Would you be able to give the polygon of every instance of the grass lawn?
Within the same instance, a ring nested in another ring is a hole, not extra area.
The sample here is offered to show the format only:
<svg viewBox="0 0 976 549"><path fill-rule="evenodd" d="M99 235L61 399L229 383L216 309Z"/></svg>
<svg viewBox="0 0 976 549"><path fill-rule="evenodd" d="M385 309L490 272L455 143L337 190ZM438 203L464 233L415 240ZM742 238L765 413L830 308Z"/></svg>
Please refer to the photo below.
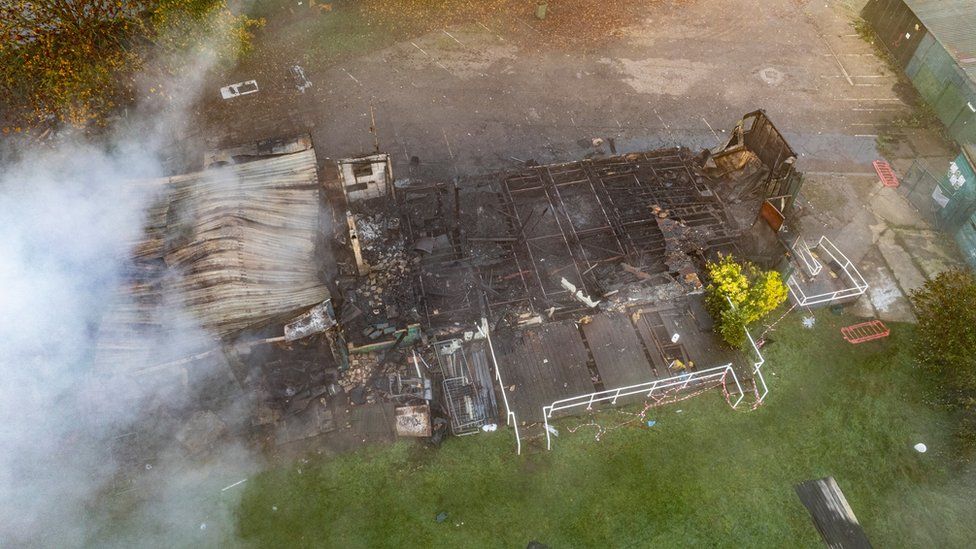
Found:
<svg viewBox="0 0 976 549"><path fill-rule="evenodd" d="M557 547L645 547L649 546L820 547L820 539L792 487L799 481L833 474L876 547L965 547L976 537L976 521L971 520L973 485L950 472L948 416L922 403L923 383L908 354L911 327L896 325L889 340L853 346L842 341L837 329L853 320L821 312L814 330L803 329L797 316L783 322L767 349L767 378L772 389L765 406L753 412L732 411L717 392L649 412L654 428L638 424L611 431L597 443L591 426L569 433L582 419L563 420L552 452L538 451L517 458L510 431L449 440L438 450L407 442L328 460L320 459L267 472L249 481L237 513L239 537L261 546L406 547L524 547L532 539ZM596 420L609 426L625 420L619 413L607 413ZM911 447L921 440L931 448L920 456ZM450 516L440 524L433 519L443 510Z"/></svg>

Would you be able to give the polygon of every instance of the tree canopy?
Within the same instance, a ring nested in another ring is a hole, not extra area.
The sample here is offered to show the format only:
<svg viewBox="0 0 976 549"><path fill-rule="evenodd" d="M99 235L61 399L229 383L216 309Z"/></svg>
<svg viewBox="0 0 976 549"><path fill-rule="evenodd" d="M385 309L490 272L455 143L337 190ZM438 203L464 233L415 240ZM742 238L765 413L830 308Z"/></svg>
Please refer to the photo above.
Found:
<svg viewBox="0 0 976 549"><path fill-rule="evenodd" d="M912 298L918 321L915 342L915 356L919 364L934 377L939 388L939 401L960 413L959 436L966 450L976 448L976 277L968 270L955 269L941 273L912 293Z"/></svg>
<svg viewBox="0 0 976 549"><path fill-rule="evenodd" d="M180 64L171 62L179 52L213 42L215 34L230 35L231 50L247 47L251 29L260 22L231 13L225 0L8 0L0 3L0 104L7 117L5 131L17 130L44 120L83 126L101 121L109 111L134 99L136 74L151 62L157 63L154 69L169 72L179 71ZM161 88L151 93L166 93Z"/></svg>

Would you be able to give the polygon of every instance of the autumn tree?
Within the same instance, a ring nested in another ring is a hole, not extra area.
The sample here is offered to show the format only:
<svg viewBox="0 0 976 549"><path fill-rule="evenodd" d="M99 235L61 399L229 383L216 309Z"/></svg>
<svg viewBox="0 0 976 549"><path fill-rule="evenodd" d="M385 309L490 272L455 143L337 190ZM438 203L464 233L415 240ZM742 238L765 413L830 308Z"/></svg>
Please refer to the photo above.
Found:
<svg viewBox="0 0 976 549"><path fill-rule="evenodd" d="M746 330L749 325L762 319L787 300L787 290L779 273L775 271L764 271L751 262L738 262L729 254L716 262L708 262L707 267L709 284L706 288L706 306L715 321L715 329L725 342L734 347L741 347L746 341Z"/></svg>
<svg viewBox="0 0 976 549"><path fill-rule="evenodd" d="M957 433L966 450L976 449L976 278L970 270L955 269L940 274L913 292L911 298L916 310L918 322L914 346L917 362L934 378L939 388L939 400L959 414L959 425Z"/></svg>
<svg viewBox="0 0 976 549"><path fill-rule="evenodd" d="M259 22L230 13L225 0L2 0L0 6L0 105L9 118L7 124L30 125L46 119L82 127L100 120L111 110L134 99L134 77L151 60L164 60L163 71L178 71L181 66L175 62L165 67L165 60L174 59L179 52L210 39L214 30L229 31L237 48L247 47L251 28Z"/></svg>

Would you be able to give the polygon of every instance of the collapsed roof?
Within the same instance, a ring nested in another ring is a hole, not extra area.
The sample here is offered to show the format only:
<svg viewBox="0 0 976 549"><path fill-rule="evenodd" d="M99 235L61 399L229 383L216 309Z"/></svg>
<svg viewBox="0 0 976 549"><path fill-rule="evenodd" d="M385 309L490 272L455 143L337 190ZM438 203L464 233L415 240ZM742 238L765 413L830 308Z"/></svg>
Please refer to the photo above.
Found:
<svg viewBox="0 0 976 549"><path fill-rule="evenodd" d="M133 358L141 355L143 367L187 356L214 345L212 337L227 337L249 327L265 324L320 303L330 295L320 275L315 253L322 220L315 154L306 139L301 151L259 158L249 162L144 182L160 199L147 211L144 239L134 244L129 275L102 319L97 346L96 369L131 365ZM170 345L172 335L189 333L202 326L207 336L191 337L188 345Z"/></svg>

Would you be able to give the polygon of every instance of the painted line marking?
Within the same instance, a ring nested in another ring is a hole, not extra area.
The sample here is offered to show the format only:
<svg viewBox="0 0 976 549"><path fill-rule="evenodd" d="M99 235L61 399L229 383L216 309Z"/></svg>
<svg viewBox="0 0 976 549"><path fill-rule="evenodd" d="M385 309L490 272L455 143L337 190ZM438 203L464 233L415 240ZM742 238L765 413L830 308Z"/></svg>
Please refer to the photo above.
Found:
<svg viewBox="0 0 976 549"><path fill-rule="evenodd" d="M453 73L445 66L435 59L427 52L415 43L414 42L410 42L414 47L420 51L435 63L439 67L443 69L447 72L453 76Z"/></svg>
<svg viewBox="0 0 976 549"><path fill-rule="evenodd" d="M902 100L898 98L832 98L832 100L844 101L867 102L871 101L886 102L902 102Z"/></svg>
<svg viewBox="0 0 976 549"><path fill-rule="evenodd" d="M891 78L887 75L851 75L851 79L866 78ZM822 78L844 78L844 76L840 75L821 75Z"/></svg>
<svg viewBox="0 0 976 549"><path fill-rule="evenodd" d="M452 39L460 45L464 46L464 44L459 41L456 37L444 29L442 29L443 32Z"/></svg>
<svg viewBox="0 0 976 549"><path fill-rule="evenodd" d="M349 77L359 85L362 86L361 82L357 79L348 71L344 68L340 69L346 73Z"/></svg>
<svg viewBox="0 0 976 549"><path fill-rule="evenodd" d="M842 73L850 85L853 86L854 84L848 72L843 64L830 45L823 35L818 32L818 35L821 39L827 48L830 54L835 60L837 64L840 68Z"/></svg>
<svg viewBox="0 0 976 549"><path fill-rule="evenodd" d="M422 52L425 56L430 57L432 57L427 52L415 43L414 42L410 42L415 48Z"/></svg>
<svg viewBox="0 0 976 549"><path fill-rule="evenodd" d="M479 25L487 31L497 37L500 41L505 41L505 39L501 36L479 21L478 24Z"/></svg>
<svg viewBox="0 0 976 549"><path fill-rule="evenodd" d="M873 172L846 172L824 171L805 171L804 174L813 175L840 176L852 176L877 177L877 174Z"/></svg>
<svg viewBox="0 0 976 549"><path fill-rule="evenodd" d="M529 28L535 32L539 34L541 34L541 32L531 25L517 18L514 18L516 22L517 22Z"/></svg>
<svg viewBox="0 0 976 549"><path fill-rule="evenodd" d="M245 478L230 485L223 488L221 491L222 492L246 482L247 479Z"/></svg>
<svg viewBox="0 0 976 549"><path fill-rule="evenodd" d="M713 135L718 143L721 143L721 140L718 135L710 124L704 117L705 116L701 116L701 118Z"/></svg>
<svg viewBox="0 0 976 549"><path fill-rule="evenodd" d="M443 135L446 143L449 154L453 161L454 157L448 137L446 133L446 129L442 128Z"/></svg>

